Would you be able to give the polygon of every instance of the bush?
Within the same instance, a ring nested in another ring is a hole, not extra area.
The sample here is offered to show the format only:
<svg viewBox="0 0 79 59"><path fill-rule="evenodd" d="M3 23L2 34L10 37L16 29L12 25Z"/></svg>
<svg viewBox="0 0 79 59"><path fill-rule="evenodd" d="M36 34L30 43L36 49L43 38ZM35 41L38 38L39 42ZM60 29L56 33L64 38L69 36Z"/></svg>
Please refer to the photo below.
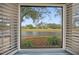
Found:
<svg viewBox="0 0 79 59"><path fill-rule="evenodd" d="M29 48L33 47L33 45L32 41L28 40L29 41L26 41L22 44L26 47Z"/></svg>
<svg viewBox="0 0 79 59"><path fill-rule="evenodd" d="M54 36L53 39L52 43L53 42L52 44L55 45L59 45L60 41L60 38L56 36Z"/></svg>
<svg viewBox="0 0 79 59"><path fill-rule="evenodd" d="M57 36L50 36L52 37L48 37L48 45L59 45L60 41L60 38Z"/></svg>
<svg viewBox="0 0 79 59"><path fill-rule="evenodd" d="M48 45L52 45L52 37L48 37Z"/></svg>

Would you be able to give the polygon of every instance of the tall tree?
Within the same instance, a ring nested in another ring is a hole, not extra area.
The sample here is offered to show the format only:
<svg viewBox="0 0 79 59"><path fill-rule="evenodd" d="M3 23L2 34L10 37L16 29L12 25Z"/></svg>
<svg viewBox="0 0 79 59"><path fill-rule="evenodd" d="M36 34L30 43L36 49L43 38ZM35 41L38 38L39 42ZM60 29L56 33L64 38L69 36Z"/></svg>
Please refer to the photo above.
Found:
<svg viewBox="0 0 79 59"><path fill-rule="evenodd" d="M22 5L21 10L21 20L22 22L24 17L27 18L32 18L33 22L33 24L34 22L36 26L39 22L40 21L42 21L40 20L46 16L46 15L49 16L51 16L49 14L52 12L48 10L48 7L23 7ZM55 10L55 16L63 14L62 13L60 8L59 8L54 8ZM51 17L49 17L49 18L50 18Z"/></svg>

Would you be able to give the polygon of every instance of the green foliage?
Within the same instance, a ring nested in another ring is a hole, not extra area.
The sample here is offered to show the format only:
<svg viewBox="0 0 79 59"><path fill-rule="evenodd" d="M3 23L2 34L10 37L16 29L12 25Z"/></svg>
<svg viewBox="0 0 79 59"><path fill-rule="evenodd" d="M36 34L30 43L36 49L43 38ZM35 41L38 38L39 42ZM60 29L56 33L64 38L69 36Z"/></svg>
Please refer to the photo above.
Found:
<svg viewBox="0 0 79 59"><path fill-rule="evenodd" d="M60 38L57 36L51 36L49 37L48 38L48 45L59 45L60 41Z"/></svg>
<svg viewBox="0 0 79 59"><path fill-rule="evenodd" d="M52 39L53 41L52 37L48 37L48 45L52 45Z"/></svg>
<svg viewBox="0 0 79 59"><path fill-rule="evenodd" d="M36 20L37 19L42 18L42 13L44 12L40 12L44 9L40 8L37 8L37 9L34 7L21 7L21 19L23 22L23 17L28 18L32 18L34 23Z"/></svg>
<svg viewBox="0 0 79 59"><path fill-rule="evenodd" d="M61 42L59 42L60 40L61 39L56 36L54 36L53 39L53 43L51 44L56 45L57 45Z"/></svg>
<svg viewBox="0 0 79 59"><path fill-rule="evenodd" d="M28 25L27 24L26 28L31 29L33 29L34 28L32 24Z"/></svg>
<svg viewBox="0 0 79 59"><path fill-rule="evenodd" d="M61 27L61 25L59 24L47 24L43 25L45 24L41 25L43 24L39 25L38 25L35 27L31 24L28 25L23 28L32 29L37 29L35 28L42 29L49 29L47 28L56 29L60 29Z"/></svg>
<svg viewBox="0 0 79 59"><path fill-rule="evenodd" d="M39 8L33 7L26 7L28 6L25 7L21 6L21 20L23 20L23 17L29 18L29 17L33 19L34 22L35 20L40 18L44 18L44 16L45 14L49 16L50 12L51 13L48 9L47 7L37 7ZM55 16L63 14L62 13L61 8L54 8L55 10Z"/></svg>
<svg viewBox="0 0 79 59"><path fill-rule="evenodd" d="M24 47L30 48L34 46L33 45L32 41L28 40L28 41L23 42Z"/></svg>
<svg viewBox="0 0 79 59"><path fill-rule="evenodd" d="M33 21L33 22L35 25L36 26L40 23L41 19L42 19L48 16L49 18L49 16L51 12L52 11L49 11L48 7L37 7L39 8L35 7L26 7L28 6L25 7L21 6L21 12L20 10L21 14L21 21L23 21L23 18L27 18L27 19L31 18ZM57 29L55 28L60 28L60 26L53 25L53 27L51 23L50 25L47 24L46 26L44 26L43 25L35 28L44 28L45 29L50 28ZM54 8L55 10L55 16L58 15L60 15L60 17L62 13L61 12L61 8ZM48 25L48 28L47 26Z"/></svg>
<svg viewBox="0 0 79 59"><path fill-rule="evenodd" d="M60 29L61 27L61 25L59 24L47 24L48 29L49 28L56 29Z"/></svg>

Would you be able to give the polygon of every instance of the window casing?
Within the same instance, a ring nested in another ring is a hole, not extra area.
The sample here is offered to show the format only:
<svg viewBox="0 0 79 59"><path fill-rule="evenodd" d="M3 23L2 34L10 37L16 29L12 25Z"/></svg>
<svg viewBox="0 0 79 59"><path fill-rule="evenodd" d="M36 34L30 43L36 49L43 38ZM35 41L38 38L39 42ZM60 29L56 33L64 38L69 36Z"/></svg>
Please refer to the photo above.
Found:
<svg viewBox="0 0 79 59"><path fill-rule="evenodd" d="M26 6L27 5L27 6L58 6L58 7L63 7L63 11L62 12L63 12L62 19L63 19L63 43L62 43L62 49L65 49L66 45L65 43L66 43L66 30L65 29L66 29L66 23L65 22L66 22L66 17L63 16L67 16L65 14L66 9L65 8L66 8L65 4L30 4L30 3L27 3L27 4L19 4L19 8L20 8L20 6L24 5L23 6ZM19 36L20 39L19 39L19 42L20 42L19 44L19 49L21 49L20 45L21 46L21 44L20 43L21 43L21 33L20 32L21 32L21 25L20 25L20 27L19 27L20 31L19 31L20 35ZM19 20L19 23L21 24L21 20ZM19 16L20 16L20 10L19 10ZM20 19L20 18L19 18Z"/></svg>

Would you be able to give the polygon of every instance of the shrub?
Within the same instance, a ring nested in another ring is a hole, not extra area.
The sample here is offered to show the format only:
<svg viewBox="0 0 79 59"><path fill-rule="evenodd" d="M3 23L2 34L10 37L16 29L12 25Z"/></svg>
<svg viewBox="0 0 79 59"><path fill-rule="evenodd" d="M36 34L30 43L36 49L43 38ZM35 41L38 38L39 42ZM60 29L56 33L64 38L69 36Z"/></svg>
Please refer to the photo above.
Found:
<svg viewBox="0 0 79 59"><path fill-rule="evenodd" d="M48 37L48 45L52 45L52 37Z"/></svg>
<svg viewBox="0 0 79 59"><path fill-rule="evenodd" d="M57 36L50 36L52 37L48 37L48 45L59 45L60 41L60 38Z"/></svg>
<svg viewBox="0 0 79 59"><path fill-rule="evenodd" d="M26 47L29 48L33 47L33 45L32 41L28 40L29 41L26 41L22 44Z"/></svg>
<svg viewBox="0 0 79 59"><path fill-rule="evenodd" d="M57 36L53 36L52 41L53 39L52 44L55 45L59 45L60 41L60 38Z"/></svg>

